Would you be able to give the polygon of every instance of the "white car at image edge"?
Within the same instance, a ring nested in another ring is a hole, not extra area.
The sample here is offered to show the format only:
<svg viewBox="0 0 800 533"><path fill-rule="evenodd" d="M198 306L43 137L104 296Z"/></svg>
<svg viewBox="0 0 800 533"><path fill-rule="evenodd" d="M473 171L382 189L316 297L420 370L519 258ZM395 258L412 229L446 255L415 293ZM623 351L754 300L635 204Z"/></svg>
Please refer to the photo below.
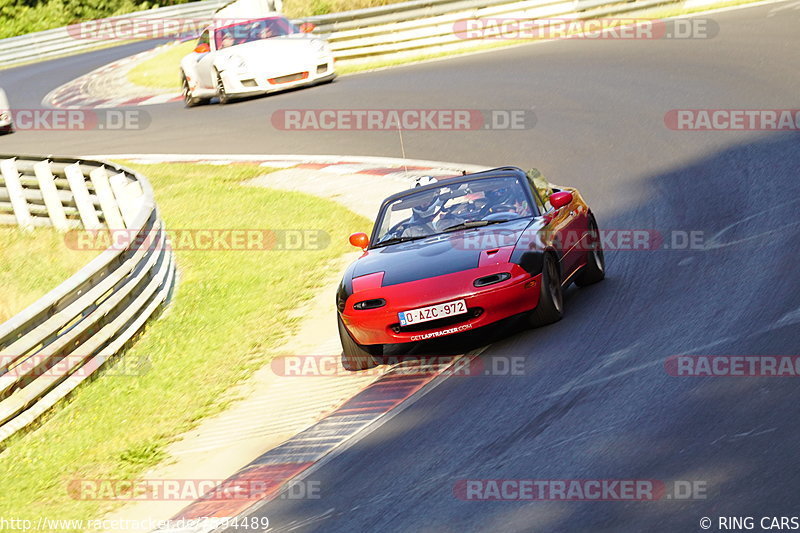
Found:
<svg viewBox="0 0 800 533"><path fill-rule="evenodd" d="M326 40L310 33L315 27L307 22L298 28L282 15L274 15L268 17L244 20L207 27L202 33L193 52L185 56L181 62L181 70L183 97L187 107L207 102L216 96L223 105L232 98L261 94L303 86L332 81L336 76L333 57Z"/></svg>
<svg viewBox="0 0 800 533"><path fill-rule="evenodd" d="M3 89L0 89L0 133L9 133L13 132L13 121L11 109L6 94Z"/></svg>

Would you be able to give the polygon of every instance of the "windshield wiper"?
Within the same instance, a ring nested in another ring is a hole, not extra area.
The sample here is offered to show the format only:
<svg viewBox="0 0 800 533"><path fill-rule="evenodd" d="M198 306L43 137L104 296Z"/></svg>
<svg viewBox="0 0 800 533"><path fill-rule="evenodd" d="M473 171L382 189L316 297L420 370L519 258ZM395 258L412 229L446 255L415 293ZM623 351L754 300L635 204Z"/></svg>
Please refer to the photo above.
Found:
<svg viewBox="0 0 800 533"><path fill-rule="evenodd" d="M451 226L446 228L441 231L446 232L457 231L457 230L474 228L486 226L492 224L508 222L513 219L502 219L498 220L478 220L468 221Z"/></svg>
<svg viewBox="0 0 800 533"><path fill-rule="evenodd" d="M421 236L407 236L393 237L384 241L381 241L375 244L375 248L398 243L411 241L426 238L432 235L423 235Z"/></svg>

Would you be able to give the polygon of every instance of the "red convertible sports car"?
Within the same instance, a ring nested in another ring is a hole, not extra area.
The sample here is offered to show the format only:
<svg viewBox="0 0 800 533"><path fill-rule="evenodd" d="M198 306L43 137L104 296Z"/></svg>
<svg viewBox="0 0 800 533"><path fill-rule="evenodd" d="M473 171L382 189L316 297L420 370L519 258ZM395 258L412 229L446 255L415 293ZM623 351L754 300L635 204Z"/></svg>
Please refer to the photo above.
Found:
<svg viewBox="0 0 800 533"><path fill-rule="evenodd" d="M595 217L576 189L555 186L547 182L535 168L527 173L516 167L506 167L434 181L388 197L381 206L371 237L359 232L350 236L350 243L364 250L364 254L347 268L337 292L338 324L343 351L342 363L349 371L374 367L386 344L417 342L475 329L515 315L525 314L533 327L554 322L563 315L562 289L573 281L581 287L604 279L604 259Z"/></svg>

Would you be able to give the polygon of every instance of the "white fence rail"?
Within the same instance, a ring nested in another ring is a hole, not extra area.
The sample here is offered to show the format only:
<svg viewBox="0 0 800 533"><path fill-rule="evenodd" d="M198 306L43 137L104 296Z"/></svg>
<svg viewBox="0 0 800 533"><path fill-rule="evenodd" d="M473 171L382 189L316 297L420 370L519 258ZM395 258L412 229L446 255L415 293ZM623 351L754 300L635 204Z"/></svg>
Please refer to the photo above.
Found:
<svg viewBox="0 0 800 533"><path fill-rule="evenodd" d="M328 37L337 60L360 61L386 58L391 55L403 55L438 52L473 46L481 42L464 38L456 33L454 26L457 21L493 17L538 19L549 18L583 19L622 14L661 5L681 3L685 0L412 0L412 1L365 9L305 18L319 27L317 32ZM88 50L99 45L98 41L78 38L67 27L0 40L0 64L6 66ZM211 19L214 12L226 4L229 0L204 0L200 1L143 11L106 20L122 20L135 18L194 19Z"/></svg>
<svg viewBox="0 0 800 533"><path fill-rule="evenodd" d="M540 29L546 28L548 20L554 24L559 24L566 20L573 20L624 15L630 12L672 3L680 3L684 0L637 0L633 1L595 0L523 0L511 1L485 0L480 2L458 0L388 15L383 14L372 18L345 21L329 25L320 20L322 30L332 30L329 37L334 56L338 61L363 62L445 52L472 47L494 41L471 37L464 31L467 21L476 21L480 19L515 19L536 20L541 22ZM515 31L513 24L492 35L493 39L513 39Z"/></svg>
<svg viewBox="0 0 800 533"><path fill-rule="evenodd" d="M123 239L103 251L75 274L18 314L0 325L0 442L31 423L67 395L117 353L169 299L175 283L174 258L148 182L143 176L110 163L59 158L46 159L0 155L0 224L18 225L24 230L50 225L59 231L77 230L82 235L96 236L89 230L122 232Z"/></svg>
<svg viewBox="0 0 800 533"><path fill-rule="evenodd" d="M78 38L74 28L64 27L50 30L23 35L4 39L0 39L0 65L7 66L56 57L89 50L108 43L102 41ZM182 18L189 19L210 17L217 10L230 0L202 0L202 1L142 11L108 19L111 20L173 18Z"/></svg>

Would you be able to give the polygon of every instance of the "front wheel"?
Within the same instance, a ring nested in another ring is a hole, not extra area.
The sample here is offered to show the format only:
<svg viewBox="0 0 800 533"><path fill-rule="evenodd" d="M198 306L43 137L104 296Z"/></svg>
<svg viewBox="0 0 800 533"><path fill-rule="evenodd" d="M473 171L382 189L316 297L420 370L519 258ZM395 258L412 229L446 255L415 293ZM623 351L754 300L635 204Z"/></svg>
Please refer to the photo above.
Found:
<svg viewBox="0 0 800 533"><path fill-rule="evenodd" d="M375 367L377 364L373 356L381 356L383 353L383 345L378 345L370 346L357 344L346 328L340 316L337 313L338 330L343 351L341 359L343 367L349 371L354 371L363 370Z"/></svg>
<svg viewBox="0 0 800 533"><path fill-rule="evenodd" d="M559 320L563 317L563 298L561 280L557 260L553 254L547 253L544 258L542 277L540 291L539 303L535 309L530 312L529 319L531 326L536 327L553 323Z"/></svg>
<svg viewBox="0 0 800 533"><path fill-rule="evenodd" d="M192 90L189 86L189 81L186 77L186 74L181 70L181 94L183 94L183 105L187 107L193 107L197 105L203 104L207 104L209 99L207 98L198 98L192 94Z"/></svg>
<svg viewBox="0 0 800 533"><path fill-rule="evenodd" d="M182 92L184 104L188 108L193 107L201 103L202 100L199 98L193 97L188 81L185 75L186 74L182 74Z"/></svg>
<svg viewBox="0 0 800 533"><path fill-rule="evenodd" d="M576 286L582 287L596 283L604 279L605 275L605 266L604 255L598 227L596 222L592 216L589 225L590 249L587 253L587 263L575 279Z"/></svg>
<svg viewBox="0 0 800 533"><path fill-rule="evenodd" d="M219 103L223 105L228 103L230 100L230 96L226 92L223 80L220 73L218 71L216 76L217 80L216 82L217 88L217 96L219 100Z"/></svg>

